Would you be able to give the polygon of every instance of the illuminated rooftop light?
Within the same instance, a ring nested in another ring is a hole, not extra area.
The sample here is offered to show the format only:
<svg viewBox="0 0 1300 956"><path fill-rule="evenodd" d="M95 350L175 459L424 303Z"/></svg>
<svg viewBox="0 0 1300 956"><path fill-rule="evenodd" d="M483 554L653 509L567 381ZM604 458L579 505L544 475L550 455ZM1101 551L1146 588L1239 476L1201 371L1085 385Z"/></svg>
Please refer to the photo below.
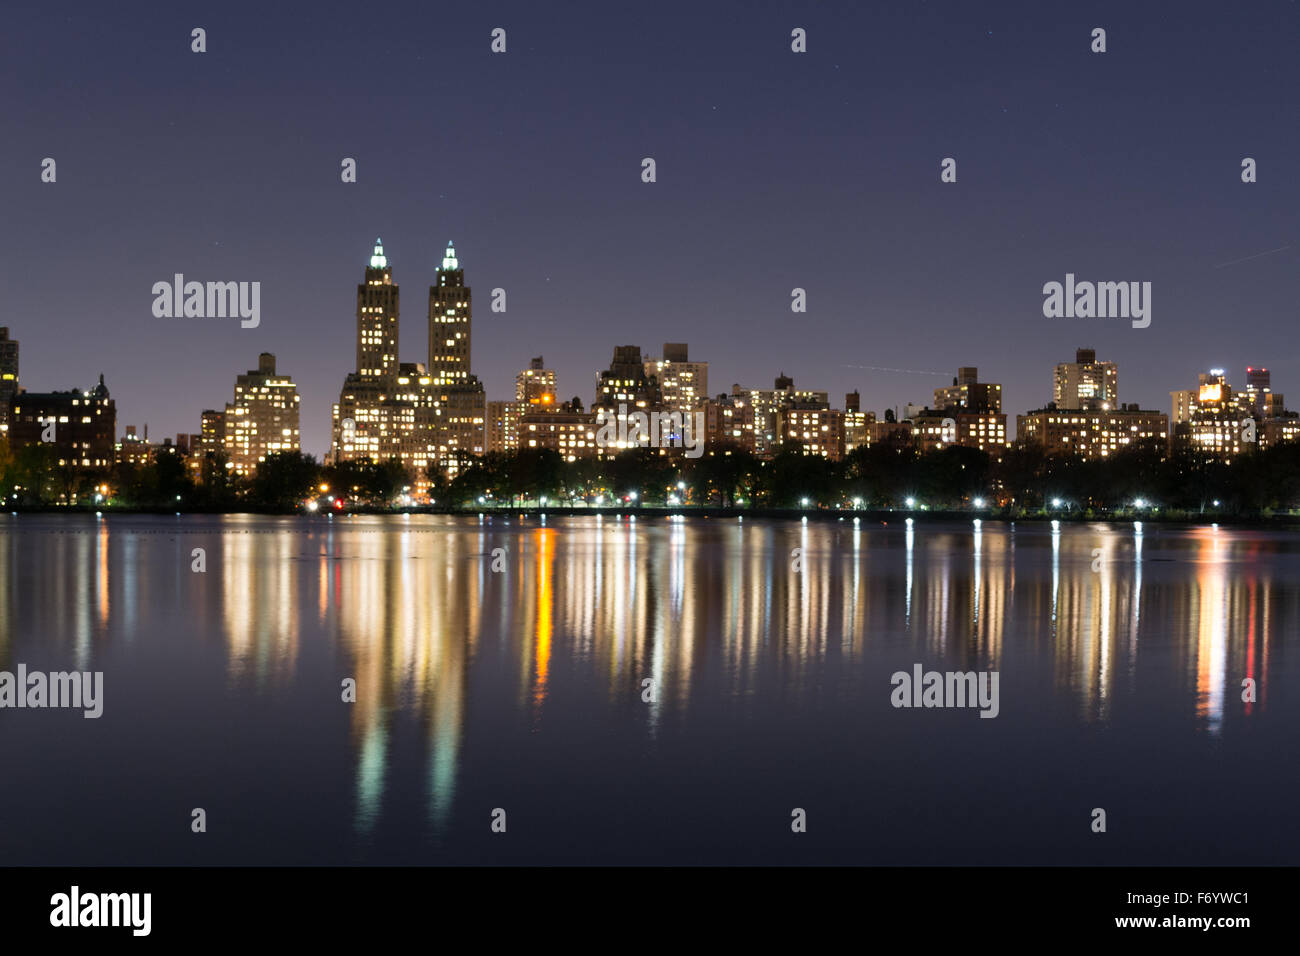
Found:
<svg viewBox="0 0 1300 956"><path fill-rule="evenodd" d="M370 267L380 269L387 268L388 263L384 253L381 239L377 237L372 256L370 259Z"/></svg>
<svg viewBox="0 0 1300 956"><path fill-rule="evenodd" d="M459 265L454 248L453 243L449 240L445 256L442 262L442 271L453 271L459 269Z"/></svg>

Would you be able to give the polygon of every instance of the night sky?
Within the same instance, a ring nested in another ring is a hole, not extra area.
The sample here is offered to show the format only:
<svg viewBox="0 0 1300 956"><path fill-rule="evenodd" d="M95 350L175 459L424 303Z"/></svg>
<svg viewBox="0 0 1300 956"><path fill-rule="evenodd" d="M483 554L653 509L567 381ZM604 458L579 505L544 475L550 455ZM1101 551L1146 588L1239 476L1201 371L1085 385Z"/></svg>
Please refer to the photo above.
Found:
<svg viewBox="0 0 1300 956"><path fill-rule="evenodd" d="M354 362L355 292L376 236L382 236L402 297L401 360L425 361L427 292L447 240L453 239L475 297L473 364L491 399L512 399L514 374L539 353L558 374L560 396L593 399L595 376L622 343L658 356L664 341L688 341L693 359L710 361L710 392L770 384L780 370L842 405L844 391L860 388L865 410L925 401L964 364L1003 384L1008 418L1050 400L1052 367L1086 346L1119 363L1120 399L1169 412L1169 390L1194 386L1198 371L1221 365L1241 388L1246 364L1269 365L1275 388L1299 407L1300 9L1296 3L971 3L313 4L296 14L269 3L106 4L97 2L11 8L0 22L0 320L21 343L21 383L31 391L91 386L101 370L117 403L119 426L149 424L151 438L199 430L200 410L230 401L234 378L269 350L300 386L304 451L327 450L330 407ZM1151 281L1153 324L1140 330L1121 319L1044 319L1042 285L1070 273L1092 281ZM261 281L261 327L243 330L236 319L155 319L151 286L180 272L197 281ZM791 288L807 289L808 313L790 313ZM342 158L358 159L358 183L340 182ZM489 52L492 28L506 28L508 53ZM491 288L507 289L508 312L489 311ZM958 182L940 183L942 158L958 160ZM792 28L807 29L808 53L790 52ZM1258 183L1241 183L1242 158L1258 160ZM658 182L641 183L641 158L656 158ZM189 51L194 26L207 29L207 53ZM57 183L40 182L42 158L57 159ZM1106 28L1108 53L1089 51L1095 26Z"/></svg>

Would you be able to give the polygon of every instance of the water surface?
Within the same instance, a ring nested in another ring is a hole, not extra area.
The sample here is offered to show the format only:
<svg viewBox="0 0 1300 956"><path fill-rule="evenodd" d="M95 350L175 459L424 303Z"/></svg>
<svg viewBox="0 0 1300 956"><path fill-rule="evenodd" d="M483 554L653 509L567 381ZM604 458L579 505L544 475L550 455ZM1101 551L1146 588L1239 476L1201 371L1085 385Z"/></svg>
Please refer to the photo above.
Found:
<svg viewBox="0 0 1300 956"><path fill-rule="evenodd" d="M0 516L0 669L103 671L104 715L96 721L65 710L0 710L0 863L76 865L374 863L1300 864L1300 828L1295 824L1300 536L1287 532L1122 524L915 524L646 517L180 517ZM982 720L975 709L895 709L890 675L919 663L930 670L999 672L999 716ZM191 810L206 810L207 833L191 833ZM1106 809L1107 833L1091 832L1092 809ZM793 809L806 811L807 833L791 832ZM194 548L205 549L206 573L192 571ZM356 703L341 701L346 678L356 680ZM1242 679L1255 680L1255 702L1242 701ZM506 833L490 828L496 808L505 811Z"/></svg>

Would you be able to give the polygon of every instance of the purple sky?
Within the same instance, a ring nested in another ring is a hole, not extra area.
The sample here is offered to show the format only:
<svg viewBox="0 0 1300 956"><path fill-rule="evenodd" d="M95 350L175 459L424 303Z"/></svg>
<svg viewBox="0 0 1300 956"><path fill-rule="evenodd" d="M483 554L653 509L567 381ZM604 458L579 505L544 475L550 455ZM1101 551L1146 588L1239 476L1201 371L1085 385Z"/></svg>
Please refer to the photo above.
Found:
<svg viewBox="0 0 1300 956"><path fill-rule="evenodd" d="M375 236L382 236L403 295L402 361L425 360L427 291L447 239L453 239L475 295L474 364L492 400L513 397L513 374L540 353L558 373L560 396L592 400L596 372L623 343L655 356L665 341L689 341L692 358L709 361L712 393L738 382L767 387L782 369L801 387L862 392L864 409L924 401L963 364L1002 384L1009 416L1050 400L1051 368L1083 345L1120 364L1120 399L1168 411L1170 389L1191 387L1202 369L1221 365L1242 386L1246 364L1269 365L1275 387L1300 407L1300 355L1294 343L1300 289L1300 10L1294 2L1084 5L911 3L890 6L819 2L614 5L464 4L313 5L310 16L266 4L169 4L148 12L83 2L2 15L0 85L0 320L22 344L22 384L32 390L89 386L104 371L123 425L149 423L151 437L198 431L200 411L229 401L235 376L268 350L300 385L304 450L325 452L331 403L354 362L355 290ZM1044 319L1041 286L1070 272L1082 279L1153 283L1152 327L1138 331L1121 319ZM180 271L189 279L262 282L261 327L244 331L234 319L155 319L150 287ZM359 183L340 183L341 158L358 159ZM807 289L808 314L791 315L790 290ZM487 309L493 286L508 290L508 313ZM957 158L958 183L940 183L940 160ZM489 52L491 29L507 29L508 53ZM192 27L206 28L208 53L190 53ZM808 30L808 53L790 52L792 28ZM1241 159L1257 159L1259 182L1241 183ZM1107 29L1107 53L1089 52L1094 26ZM656 158L658 183L639 181L644 156ZM40 182L42 158L57 159L57 183Z"/></svg>

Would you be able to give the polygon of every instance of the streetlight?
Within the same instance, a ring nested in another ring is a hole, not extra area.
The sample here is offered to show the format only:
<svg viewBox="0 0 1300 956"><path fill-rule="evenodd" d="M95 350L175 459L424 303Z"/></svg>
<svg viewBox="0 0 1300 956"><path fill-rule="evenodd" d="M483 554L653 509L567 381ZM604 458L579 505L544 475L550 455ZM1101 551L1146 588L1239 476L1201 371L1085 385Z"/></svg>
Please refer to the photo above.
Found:
<svg viewBox="0 0 1300 956"><path fill-rule="evenodd" d="M1064 502L1059 498L1053 498L1051 502L1053 508L1060 508Z"/></svg>
<svg viewBox="0 0 1300 956"><path fill-rule="evenodd" d="M974 499L973 503L976 508L980 509L984 508L985 504L985 500L981 497L978 497Z"/></svg>
<svg viewBox="0 0 1300 956"><path fill-rule="evenodd" d="M909 496L905 500L905 504L908 509L915 507L915 499Z"/></svg>
<svg viewBox="0 0 1300 956"><path fill-rule="evenodd" d="M806 508L809 504L809 500L806 496L801 499L801 506Z"/></svg>

